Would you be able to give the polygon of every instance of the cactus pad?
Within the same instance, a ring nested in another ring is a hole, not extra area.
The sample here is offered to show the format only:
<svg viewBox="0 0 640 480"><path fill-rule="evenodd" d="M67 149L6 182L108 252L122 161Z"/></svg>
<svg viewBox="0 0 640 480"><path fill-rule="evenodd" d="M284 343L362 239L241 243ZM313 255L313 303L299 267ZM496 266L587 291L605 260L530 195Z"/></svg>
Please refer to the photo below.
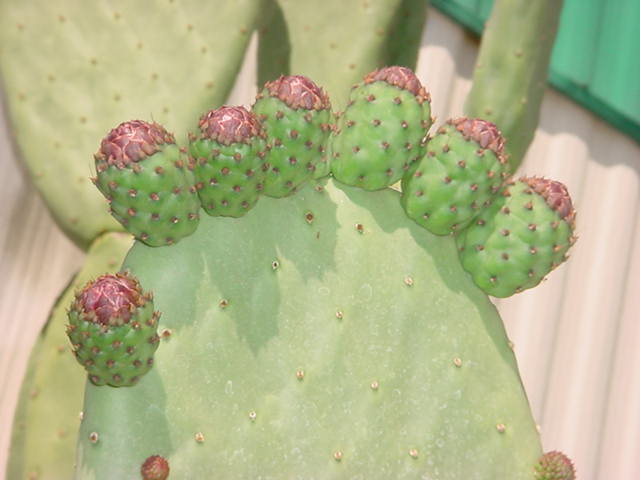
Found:
<svg viewBox="0 0 640 480"><path fill-rule="evenodd" d="M154 249L137 242L123 266L155 293L156 308L164 312L159 327L161 339L154 368L132 389L107 389L88 384L78 455L77 479L136 478L145 459L161 451L176 478L438 478L442 480L502 478L529 480L542 449L503 326L495 308L461 268L453 238L433 236L404 216L397 192L390 189L370 193L328 180L316 185L307 184L296 195L278 199L265 197L241 219L204 216L196 233L170 248Z"/></svg>
<svg viewBox="0 0 640 480"><path fill-rule="evenodd" d="M336 131L330 140L331 169L334 176L340 182L370 190L385 188L399 180L410 166L422 156L422 142L431 124L430 96L412 71L403 67L387 67L368 74L361 83L353 88L348 105L339 118Z"/></svg>
<svg viewBox="0 0 640 480"><path fill-rule="evenodd" d="M242 107L224 106L218 109L209 111L201 117L199 124L201 136L191 135L190 150L191 158L195 166L196 185L203 209L210 215L240 217L254 206L263 187L264 175L266 168L265 159L267 147L266 135L255 114Z"/></svg>
<svg viewBox="0 0 640 480"><path fill-rule="evenodd" d="M515 182L511 182L502 194L489 207L481 212L476 221L463 230L458 238L461 260L464 268L471 273L476 284L488 294L498 297L506 297L535 286L553 269L565 260L567 251L574 242L575 212L566 188L562 183L541 178L523 178Z"/></svg>
<svg viewBox="0 0 640 480"><path fill-rule="evenodd" d="M266 173L264 191L265 196L281 197L294 192L297 187L310 178L320 178L328 175L330 170L326 152L326 146L330 131L331 105L327 94L311 80L303 76L283 76L272 82L268 82L257 98L253 110L265 126L271 148L267 157L269 168Z"/></svg>
<svg viewBox="0 0 640 480"><path fill-rule="evenodd" d="M153 356L159 344L159 338L156 332L160 313L153 310L152 294L143 292L137 280L127 273L115 275L108 274L88 283L77 295L69 310L69 324L67 330L77 360L89 372L89 379L96 385L130 386L138 382L140 378L150 370L153 364Z"/></svg>
<svg viewBox="0 0 640 480"><path fill-rule="evenodd" d="M479 119L459 118L447 122L427 144L425 156L404 175L402 185L402 204L408 216L434 234L445 235L464 227L471 221L499 190L505 179L507 166L502 137L496 127L492 123Z"/></svg>

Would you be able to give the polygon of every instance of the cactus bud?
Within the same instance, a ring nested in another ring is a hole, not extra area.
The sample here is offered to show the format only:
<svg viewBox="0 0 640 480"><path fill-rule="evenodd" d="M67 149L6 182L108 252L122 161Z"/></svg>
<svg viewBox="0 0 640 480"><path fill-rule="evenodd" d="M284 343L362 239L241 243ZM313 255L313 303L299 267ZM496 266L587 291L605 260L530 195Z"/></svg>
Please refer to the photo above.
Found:
<svg viewBox="0 0 640 480"><path fill-rule="evenodd" d="M552 451L544 454L540 459L535 469L536 473L535 480L575 480L576 474L574 466L571 460L564 454L558 451Z"/></svg>
<svg viewBox="0 0 640 480"><path fill-rule="evenodd" d="M170 471L169 465L167 460L161 456L157 455L153 455L146 459L141 468L142 480L165 480L168 478Z"/></svg>
<svg viewBox="0 0 640 480"><path fill-rule="evenodd" d="M153 356L158 346L157 324L160 314L153 311L153 299L151 293L145 293L136 278L127 273L105 275L87 283L83 289L77 293L68 313L69 321L67 332L77 360L88 371L90 380L96 385L129 386L134 384L153 366Z"/></svg>

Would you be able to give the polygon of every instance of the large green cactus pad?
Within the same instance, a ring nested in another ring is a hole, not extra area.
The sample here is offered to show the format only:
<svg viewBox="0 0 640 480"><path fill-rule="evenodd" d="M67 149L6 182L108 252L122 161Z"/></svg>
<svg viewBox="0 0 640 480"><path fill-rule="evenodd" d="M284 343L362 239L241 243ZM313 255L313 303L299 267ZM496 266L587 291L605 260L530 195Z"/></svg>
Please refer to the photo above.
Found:
<svg viewBox="0 0 640 480"><path fill-rule="evenodd" d="M6 479L64 480L73 476L75 446L80 422L79 415L82 409L83 393L86 372L78 367L65 332L65 326L68 322L67 309L76 291L88 281L106 272L114 272L119 268L133 240L128 233L108 233L95 240L89 250L83 267L60 297L48 321L31 354L27 374L23 382L15 416Z"/></svg>
<svg viewBox="0 0 640 480"><path fill-rule="evenodd" d="M323 187L310 185L286 199L263 198L243 219L205 217L197 231L175 246L155 248L136 243L123 265L139 278L143 288L153 290L156 307L162 314L159 330L162 338L153 369L133 388L87 387L76 479L135 478L144 460L152 454L167 458L174 478L333 478L530 479L542 449L503 325L493 305L460 267L453 238L433 236L404 216L398 193L389 189L372 193L328 182Z"/></svg>
<svg viewBox="0 0 640 480"><path fill-rule="evenodd" d="M120 228L109 214L104 201L88 179L92 173L92 154L99 148L97 141L123 118L153 120L163 124L179 137L195 126L193 122L201 112L220 105L226 98L233 84L262 3L254 0L239 0L231 2L203 2L196 0L141 2L122 0L95 3L82 0L44 0L22 1L0 0L0 72L6 91L7 104L17 144L35 182L60 226L78 243L85 247L101 232Z"/></svg>
<svg viewBox="0 0 640 480"><path fill-rule="evenodd" d="M335 109L344 108L349 92L348 87L361 81L364 75L380 67L391 65L415 67L429 0L398 0L376 1L348 0L325 0L321 2L292 0L268 0L264 3L270 8L265 16L269 21L261 28L259 56L259 84L275 79L280 74L298 74L307 75L328 91Z"/></svg>

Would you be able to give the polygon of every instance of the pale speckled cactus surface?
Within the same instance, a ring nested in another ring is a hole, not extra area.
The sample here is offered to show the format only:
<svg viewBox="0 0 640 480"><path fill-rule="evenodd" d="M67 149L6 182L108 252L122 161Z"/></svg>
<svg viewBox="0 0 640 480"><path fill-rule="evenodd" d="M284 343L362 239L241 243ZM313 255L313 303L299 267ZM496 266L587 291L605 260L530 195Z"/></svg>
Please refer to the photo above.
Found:
<svg viewBox="0 0 640 480"><path fill-rule="evenodd" d="M511 348L495 308L461 268L453 238L433 236L405 216L395 191L367 192L329 180L283 199L263 198L241 219L204 216L197 231L174 246L153 248L137 243L122 267L138 277L144 288L154 292L155 307L162 312L159 331L163 339L156 353L154 368L133 388L87 387L84 414L79 440L77 479L134 478L145 459L154 454L167 458L174 478L346 478L531 479L541 448Z"/></svg>
<svg viewBox="0 0 640 480"><path fill-rule="evenodd" d="M89 180L94 169L86 153L95 150L95 140L124 118L154 118L182 139L204 108L220 105L230 92L261 7L261 1L239 0L231 2L203 2L195 0L167 0L148 3L123 0L95 3L82 0L62 1L21 1L1 0L0 5L0 72L17 145L37 187L60 226L78 244L85 247L101 232L120 228L103 207L103 201Z"/></svg>

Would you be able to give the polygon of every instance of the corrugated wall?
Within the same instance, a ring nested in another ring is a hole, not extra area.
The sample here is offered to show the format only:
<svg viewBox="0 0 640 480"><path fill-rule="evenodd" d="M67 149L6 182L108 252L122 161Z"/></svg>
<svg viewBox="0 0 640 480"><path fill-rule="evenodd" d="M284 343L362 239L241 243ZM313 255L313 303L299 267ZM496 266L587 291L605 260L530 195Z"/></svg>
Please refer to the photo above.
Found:
<svg viewBox="0 0 640 480"><path fill-rule="evenodd" d="M578 210L578 242L572 252L572 258L539 287L498 303L519 360L522 377L547 450L562 449L576 461L580 480L632 480L640 477L640 326L637 315L640 310L640 146L554 91L549 90L544 102L540 127L520 172L551 177L567 184ZM58 231L13 154L7 127L0 119L0 274L0 459L0 472L4 472L13 411L30 349L58 293L82 261L82 254ZM441 121L461 114L478 46L462 29L437 12L431 10L417 72L432 94L435 113ZM229 103L250 103L255 92L253 63L248 61Z"/></svg>

